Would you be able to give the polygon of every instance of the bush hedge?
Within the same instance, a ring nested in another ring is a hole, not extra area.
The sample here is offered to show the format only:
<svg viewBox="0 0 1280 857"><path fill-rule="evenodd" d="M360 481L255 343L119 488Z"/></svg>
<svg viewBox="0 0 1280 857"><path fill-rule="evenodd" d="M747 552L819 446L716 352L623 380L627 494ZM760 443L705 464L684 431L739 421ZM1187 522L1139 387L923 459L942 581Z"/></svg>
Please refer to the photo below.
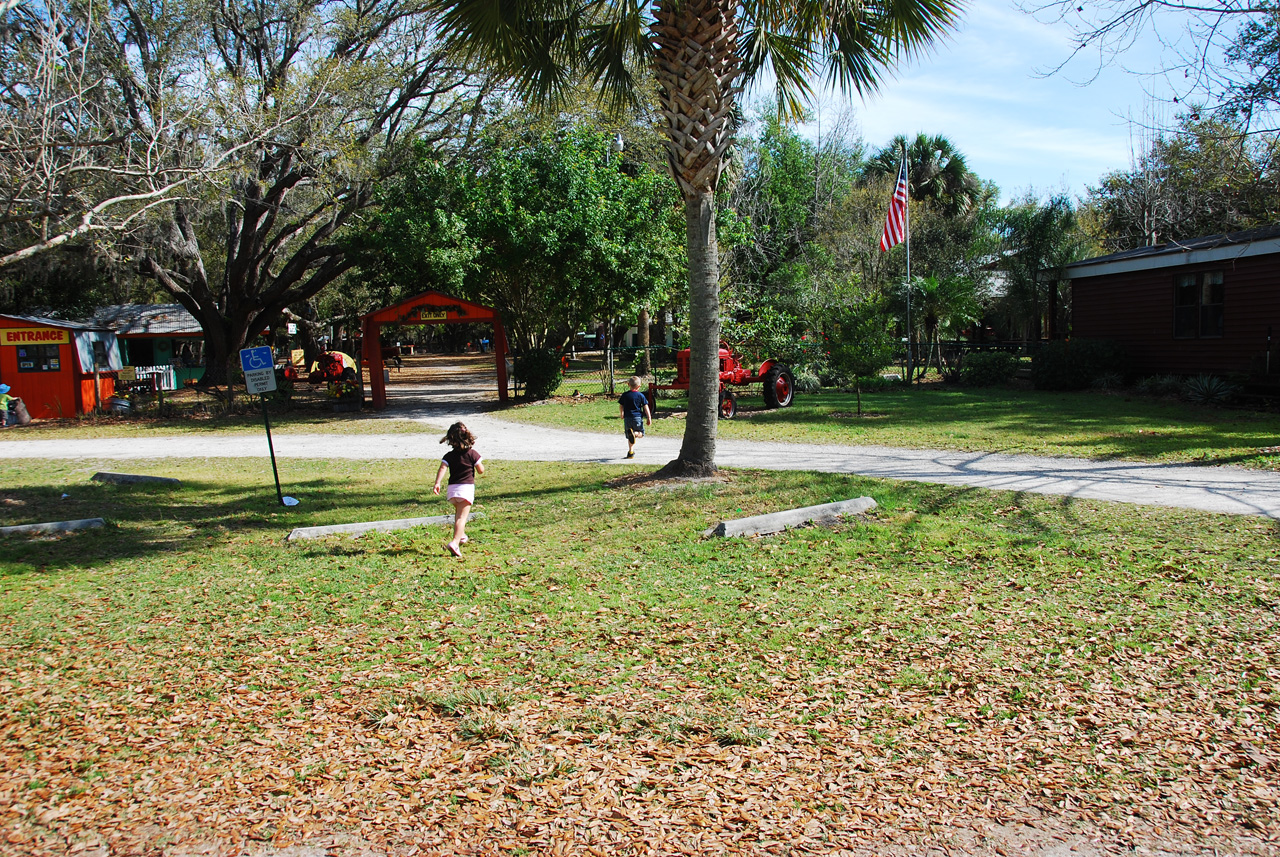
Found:
<svg viewBox="0 0 1280 857"><path fill-rule="evenodd" d="M1070 340L1055 340L1046 343L1033 354L1031 378L1036 389L1047 390L1078 390L1090 387L1094 380L1107 373L1119 371L1123 366L1123 356L1120 347L1111 341L1074 339Z"/></svg>
<svg viewBox="0 0 1280 857"><path fill-rule="evenodd" d="M975 387L984 387L1005 385L1016 376L1018 359L1012 354L1001 352L974 352L965 355L959 370L957 380L962 386Z"/></svg>
<svg viewBox="0 0 1280 857"><path fill-rule="evenodd" d="M523 384L525 396L533 401L550 397L559 386L563 377L563 368L560 355L552 349L532 349L516 357L514 363L514 372L519 383Z"/></svg>

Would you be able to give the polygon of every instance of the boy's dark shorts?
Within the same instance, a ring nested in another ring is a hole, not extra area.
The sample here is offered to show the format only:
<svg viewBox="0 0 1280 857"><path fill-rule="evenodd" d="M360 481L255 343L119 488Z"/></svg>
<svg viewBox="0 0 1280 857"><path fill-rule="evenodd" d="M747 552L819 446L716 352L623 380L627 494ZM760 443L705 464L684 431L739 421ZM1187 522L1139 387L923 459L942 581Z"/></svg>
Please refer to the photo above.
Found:
<svg viewBox="0 0 1280 857"><path fill-rule="evenodd" d="M629 443L633 443L637 436L643 436L643 421L636 423L627 423L624 428L626 438Z"/></svg>

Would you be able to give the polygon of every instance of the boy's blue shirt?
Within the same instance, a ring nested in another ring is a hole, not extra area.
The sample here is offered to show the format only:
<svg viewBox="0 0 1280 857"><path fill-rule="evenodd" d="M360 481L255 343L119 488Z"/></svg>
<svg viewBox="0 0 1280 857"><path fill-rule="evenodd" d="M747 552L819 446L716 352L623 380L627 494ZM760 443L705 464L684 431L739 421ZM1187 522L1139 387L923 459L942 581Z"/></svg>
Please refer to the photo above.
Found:
<svg viewBox="0 0 1280 857"><path fill-rule="evenodd" d="M644 415L644 409L647 405L647 401L644 395L638 391L628 390L621 395L618 400L623 409L625 418L632 421L643 421Z"/></svg>

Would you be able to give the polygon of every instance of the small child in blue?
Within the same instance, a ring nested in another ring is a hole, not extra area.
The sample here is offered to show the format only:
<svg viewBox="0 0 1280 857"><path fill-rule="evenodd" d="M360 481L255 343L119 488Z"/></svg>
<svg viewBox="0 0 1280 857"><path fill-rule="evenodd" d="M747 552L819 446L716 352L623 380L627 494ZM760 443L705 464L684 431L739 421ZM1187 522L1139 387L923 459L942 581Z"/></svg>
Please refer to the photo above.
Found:
<svg viewBox="0 0 1280 857"><path fill-rule="evenodd" d="M653 422L647 399L639 390L641 379L637 376L632 376L627 383L630 389L622 394L619 399L620 416L623 422L625 435L628 442L628 451L625 458L634 458L634 446L637 439L644 437L644 426Z"/></svg>

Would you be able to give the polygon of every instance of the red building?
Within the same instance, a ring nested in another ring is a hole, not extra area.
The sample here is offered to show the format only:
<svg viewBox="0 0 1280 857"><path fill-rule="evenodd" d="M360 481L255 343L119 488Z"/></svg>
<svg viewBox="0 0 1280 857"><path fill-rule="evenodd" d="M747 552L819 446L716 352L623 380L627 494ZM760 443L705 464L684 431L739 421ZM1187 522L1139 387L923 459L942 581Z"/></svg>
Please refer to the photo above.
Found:
<svg viewBox="0 0 1280 857"><path fill-rule="evenodd" d="M1268 370L1272 331L1280 336L1280 229L1280 225L1243 232L1211 236L1131 250L1074 263L1065 269L1071 281L1071 337L1114 341L1122 347L1127 358L1127 372L1132 375L1217 373L1262 373ZM1273 369L1280 373L1280 360Z"/></svg>
<svg viewBox="0 0 1280 857"><path fill-rule="evenodd" d="M122 367L115 334L103 328L61 320L13 315L0 315L0 381L10 385L12 395L22 398L33 419L69 417L90 412L103 400L114 393L115 371Z"/></svg>

